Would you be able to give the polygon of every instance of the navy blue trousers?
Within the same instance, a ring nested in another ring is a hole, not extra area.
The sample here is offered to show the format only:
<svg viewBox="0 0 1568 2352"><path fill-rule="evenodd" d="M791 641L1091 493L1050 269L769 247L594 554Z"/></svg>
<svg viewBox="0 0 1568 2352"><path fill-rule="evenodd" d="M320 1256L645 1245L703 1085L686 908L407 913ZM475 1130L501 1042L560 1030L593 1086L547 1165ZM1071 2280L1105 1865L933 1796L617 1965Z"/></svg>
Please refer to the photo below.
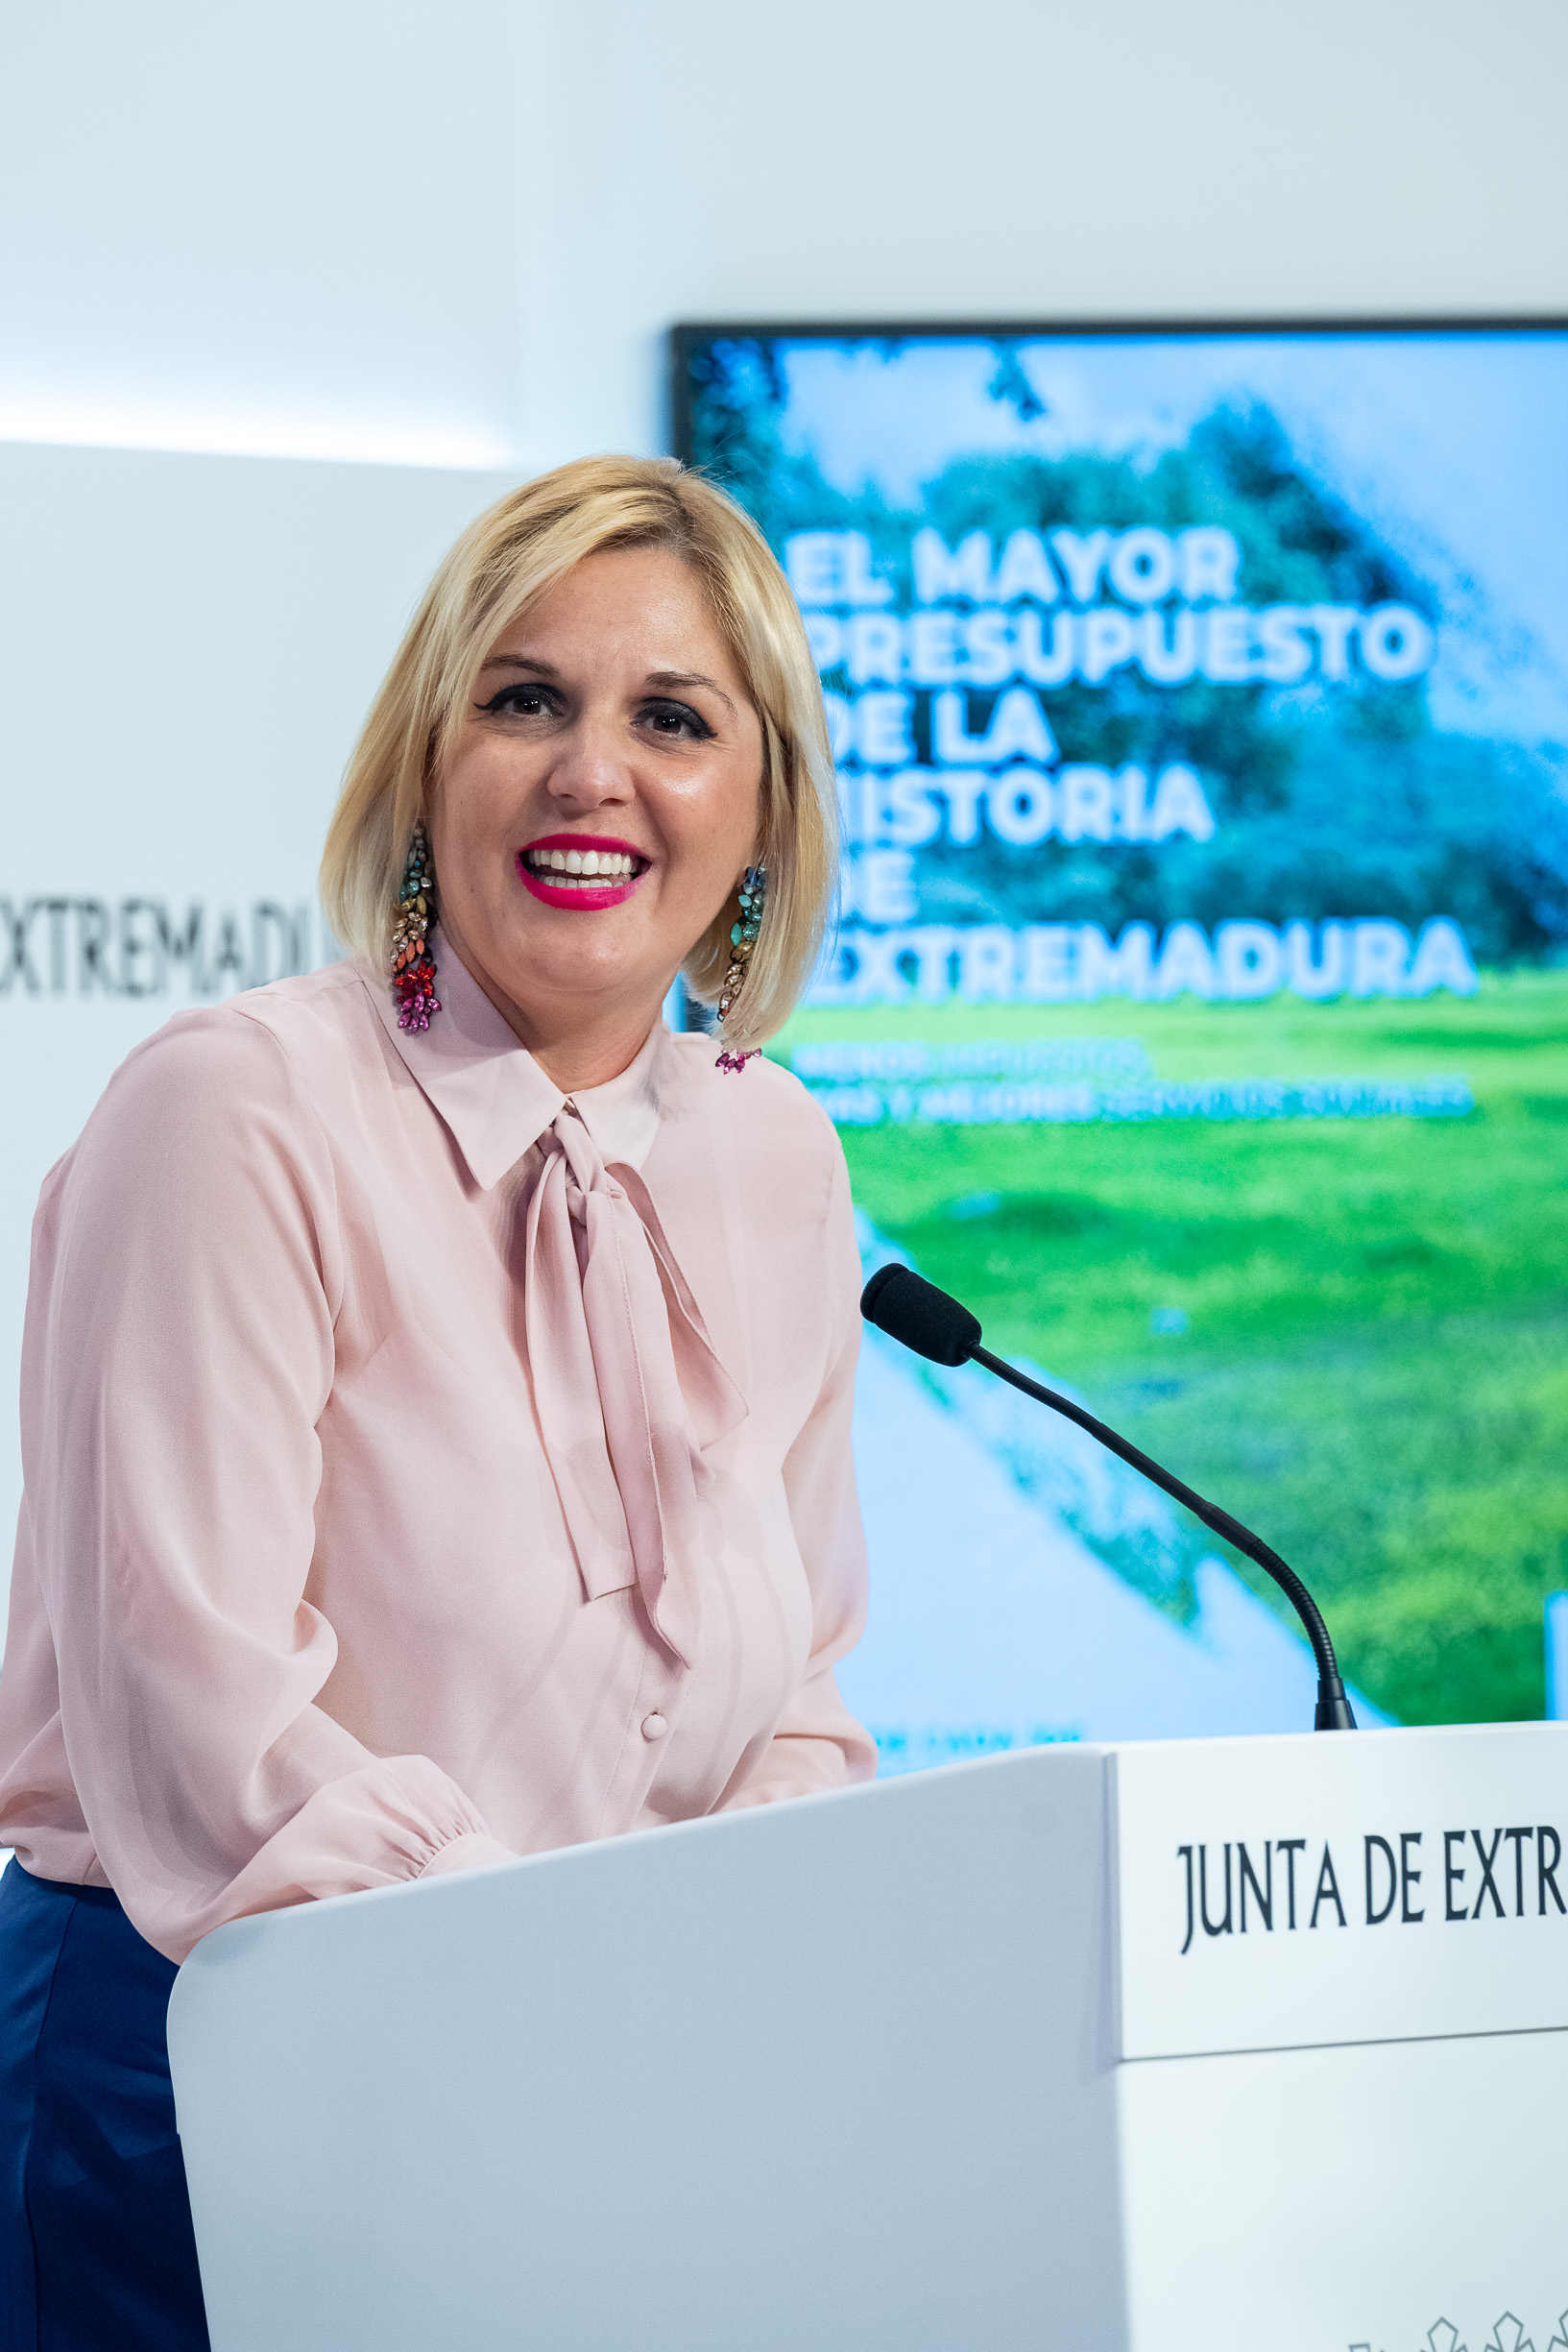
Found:
<svg viewBox="0 0 1568 2352"><path fill-rule="evenodd" d="M165 2014L177 1969L135 1932L113 1893L34 1878L12 1860L0 1876L0 2352L207 2352L208 2339L167 2056Z"/></svg>

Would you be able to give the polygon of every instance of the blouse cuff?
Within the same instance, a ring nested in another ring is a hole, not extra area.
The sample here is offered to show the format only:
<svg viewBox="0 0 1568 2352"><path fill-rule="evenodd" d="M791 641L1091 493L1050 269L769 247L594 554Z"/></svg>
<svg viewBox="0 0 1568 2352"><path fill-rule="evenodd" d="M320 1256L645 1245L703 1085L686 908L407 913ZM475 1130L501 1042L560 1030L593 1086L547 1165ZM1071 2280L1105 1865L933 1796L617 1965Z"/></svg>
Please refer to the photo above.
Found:
<svg viewBox="0 0 1568 2352"><path fill-rule="evenodd" d="M441 1847L415 1876L419 1879L508 1864L520 1857L488 1833L463 1832Z"/></svg>

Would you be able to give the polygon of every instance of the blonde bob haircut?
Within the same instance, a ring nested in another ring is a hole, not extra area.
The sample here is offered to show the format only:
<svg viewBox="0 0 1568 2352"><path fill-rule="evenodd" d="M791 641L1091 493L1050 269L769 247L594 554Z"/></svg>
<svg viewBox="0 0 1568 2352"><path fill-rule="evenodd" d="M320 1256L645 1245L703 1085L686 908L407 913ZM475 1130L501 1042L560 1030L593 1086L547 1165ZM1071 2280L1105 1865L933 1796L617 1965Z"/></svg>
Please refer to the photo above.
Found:
<svg viewBox="0 0 1568 2352"><path fill-rule="evenodd" d="M500 636L585 557L615 548L665 548L693 570L760 721L762 746L757 861L767 868L766 903L761 931L724 1034L732 1045L760 1044L784 1023L812 974L833 906L838 868L837 792L818 677L798 608L765 539L730 497L674 460L603 456L577 460L520 487L487 511L460 537L436 572L374 703L350 761L320 869L322 905L337 937L381 969L386 965L393 909L413 832L467 716L481 665ZM731 955L730 931L738 909L733 895L682 959L688 988L701 1001L716 1001Z"/></svg>

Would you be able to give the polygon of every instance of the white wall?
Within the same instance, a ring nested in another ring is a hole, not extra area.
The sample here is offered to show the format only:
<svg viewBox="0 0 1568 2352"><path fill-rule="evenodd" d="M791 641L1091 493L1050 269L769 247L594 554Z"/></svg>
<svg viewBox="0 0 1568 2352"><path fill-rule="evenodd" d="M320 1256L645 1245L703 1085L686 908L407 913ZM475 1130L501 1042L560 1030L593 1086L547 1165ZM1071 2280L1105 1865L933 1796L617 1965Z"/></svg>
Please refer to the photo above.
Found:
<svg viewBox="0 0 1568 2352"><path fill-rule="evenodd" d="M1128 1L1096 7L1036 0L795 0L786 10L745 0L280 0L250 12L191 0L80 0L70 9L2 0L0 25L0 435L532 467L593 447L661 446L663 327L677 316L995 317L1568 310L1567 10L1556 0Z"/></svg>
<svg viewBox="0 0 1568 2352"><path fill-rule="evenodd" d="M583 446L652 446L659 414L662 327L672 318L1149 317L1568 310L1568 149L1560 110L1568 77L1568 12L1557 0L1317 0L1310 8L1265 0L1121 0L1093 7L1040 0L797 0L785 11L701 0L655 10L633 0L605 0L598 8L550 11L551 79L607 109L591 132L552 117L521 154L531 241L522 354L527 446L552 460Z"/></svg>
<svg viewBox="0 0 1568 2352"><path fill-rule="evenodd" d="M0 436L462 465L505 462L515 428L514 188L519 110L512 69L514 10L503 0L274 0L261 9L211 4L213 0L76 0L69 8L5 0L0 15Z"/></svg>

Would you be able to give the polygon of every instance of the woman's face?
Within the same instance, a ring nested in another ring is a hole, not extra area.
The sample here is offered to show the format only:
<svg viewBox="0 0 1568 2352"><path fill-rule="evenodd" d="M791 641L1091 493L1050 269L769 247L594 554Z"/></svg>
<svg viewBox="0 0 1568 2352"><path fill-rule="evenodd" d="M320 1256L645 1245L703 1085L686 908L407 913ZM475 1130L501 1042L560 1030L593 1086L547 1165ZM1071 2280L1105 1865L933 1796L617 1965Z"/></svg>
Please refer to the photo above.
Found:
<svg viewBox="0 0 1568 2352"><path fill-rule="evenodd" d="M432 799L430 830L442 926L449 941L528 1045L622 1029L631 1053L646 1033L680 963L729 898L756 848L762 750L760 724L691 570L665 549L620 549L587 557L492 647Z"/></svg>

